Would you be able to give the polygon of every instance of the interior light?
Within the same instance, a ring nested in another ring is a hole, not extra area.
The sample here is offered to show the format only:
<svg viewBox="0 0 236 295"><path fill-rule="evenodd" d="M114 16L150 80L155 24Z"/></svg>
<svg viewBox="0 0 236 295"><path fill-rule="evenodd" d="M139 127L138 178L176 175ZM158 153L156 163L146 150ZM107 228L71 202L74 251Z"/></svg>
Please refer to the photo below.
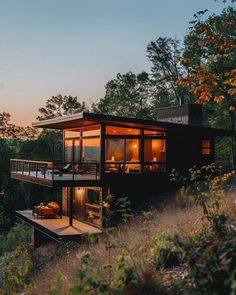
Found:
<svg viewBox="0 0 236 295"><path fill-rule="evenodd" d="M137 148L137 144L134 144L134 148Z"/></svg>
<svg viewBox="0 0 236 295"><path fill-rule="evenodd" d="M116 133L117 131L118 130L113 130L113 133Z"/></svg>

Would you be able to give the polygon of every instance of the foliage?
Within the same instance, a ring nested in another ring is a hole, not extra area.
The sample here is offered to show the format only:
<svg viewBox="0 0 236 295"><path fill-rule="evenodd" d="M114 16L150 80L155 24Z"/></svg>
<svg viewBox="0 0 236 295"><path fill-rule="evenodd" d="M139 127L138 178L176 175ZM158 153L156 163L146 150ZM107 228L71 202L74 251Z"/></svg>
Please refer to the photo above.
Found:
<svg viewBox="0 0 236 295"><path fill-rule="evenodd" d="M57 295L64 294L64 288L66 284L66 277L64 277L61 273L57 273L57 275L51 280L50 285L49 291L48 294L51 295Z"/></svg>
<svg viewBox="0 0 236 295"><path fill-rule="evenodd" d="M172 181L179 183L183 181L181 190L184 191L186 198L190 198L196 205L200 205L202 208L204 216L211 224L212 228L216 231L217 234L222 234L225 229L226 216L221 207L224 201L224 187L230 180L233 174L234 173L227 173L221 176L221 172L214 164L206 166L202 166L201 168L194 166L188 171L188 175L184 177L174 169L170 176Z"/></svg>
<svg viewBox="0 0 236 295"><path fill-rule="evenodd" d="M10 114L6 112L2 112L1 114L0 112L0 139L3 138L14 138L29 139L33 139L37 137L38 135L38 130L29 126L25 127L16 126L15 124L10 123L11 116Z"/></svg>
<svg viewBox="0 0 236 295"><path fill-rule="evenodd" d="M211 110L214 116L210 115L208 119L209 123L217 124L217 127L225 127L230 128L233 134L235 134L235 117L236 102L235 97L236 92L235 88L236 74L235 64L236 60L236 32L235 28L236 20L236 11L231 7L226 7L220 15L211 15L206 19L203 18L208 10L201 11L195 14L188 33L185 37L185 49L183 55L182 63L190 68L186 76L181 76L176 80L177 84L186 87L195 98L199 104L207 104L207 109ZM233 161L235 165L235 135L232 136L233 143L231 146Z"/></svg>
<svg viewBox="0 0 236 295"><path fill-rule="evenodd" d="M105 87L105 95L97 104L93 104L92 109L94 112L99 113L122 116L138 118L150 118L151 115L150 110L150 104L148 92L149 90L149 76L145 71L137 75L131 72L124 74L117 74L116 78L108 82Z"/></svg>
<svg viewBox="0 0 236 295"><path fill-rule="evenodd" d="M7 216L7 212L3 209L5 208L0 204L0 232L3 231L1 232L5 232L7 228L11 223L11 221L8 215ZM1 249L1 245L0 247Z"/></svg>
<svg viewBox="0 0 236 295"><path fill-rule="evenodd" d="M181 63L183 49L180 44L180 41L176 39L159 37L156 41L150 42L147 47L147 55L152 64L151 66L153 94L153 101L156 108L159 104L159 108L160 107L172 105L181 105L190 101L191 101L191 95L189 95L185 88L179 85L174 82L177 78L184 75L187 70L184 64ZM152 111L155 113L155 110Z"/></svg>
<svg viewBox="0 0 236 295"><path fill-rule="evenodd" d="M15 294L23 290L30 288L29 281L29 276L32 275L33 261L30 249L25 246L17 246L14 251L6 253L4 256L6 262L5 268L4 283L4 287L3 294L10 295Z"/></svg>
<svg viewBox="0 0 236 295"><path fill-rule="evenodd" d="M203 234L196 239L185 242L178 240L178 246L181 246L184 252L185 260L189 267L189 271L187 276L184 280L176 283L185 291L180 293L189 294L235 294L236 290L236 274L235 272L236 256L235 250L236 236L235 230L230 232L225 232L223 236L219 237L213 233L207 234Z"/></svg>
<svg viewBox="0 0 236 295"><path fill-rule="evenodd" d="M130 209L131 204L127 197L117 197L113 195L109 195L106 199L104 203L106 205L105 207L103 219L103 226L106 227L112 227L116 226L121 222L127 223L130 219L132 216L132 212L131 207Z"/></svg>
<svg viewBox="0 0 236 295"><path fill-rule="evenodd" d="M49 99L46 102L46 103L45 107L40 108L39 111L40 115L36 118L41 121L41 120L50 119L67 115L71 115L77 113L85 111L87 111L87 109L85 105L85 102L80 103L77 97L69 96L63 96L59 94L60 95L54 96L53 96Z"/></svg>
<svg viewBox="0 0 236 295"><path fill-rule="evenodd" d="M1 255L6 252L13 251L16 247L20 246L24 246L29 245L29 244L31 240L31 235L32 233L30 227L24 223L19 223L10 229L10 230L7 234L1 237L0 242L0 255Z"/></svg>
<svg viewBox="0 0 236 295"><path fill-rule="evenodd" d="M125 257L126 256L122 255L117 258L117 267L115 277L116 275L115 281L116 283L115 288L121 291L122 290L126 287L130 287L134 286L138 284L139 279L136 272L134 267L127 265L126 260L125 262Z"/></svg>
<svg viewBox="0 0 236 295"><path fill-rule="evenodd" d="M172 235L168 232L162 232L153 236L150 241L150 250L151 254L150 254L152 262L155 266L157 269L164 268L170 268L176 266L177 266L181 263L182 257L182 252L180 247L176 246L174 242L173 241L173 235Z"/></svg>
<svg viewBox="0 0 236 295"><path fill-rule="evenodd" d="M73 294L94 295L107 294L107 286L105 282L99 277L99 274L92 272L89 267L90 257L90 252L82 252L79 256L78 254L79 265L76 271L76 282L74 286L68 290L68 294ZM65 284L65 280L59 272L50 283L50 293L48 294L54 295L61 294L61 290Z"/></svg>

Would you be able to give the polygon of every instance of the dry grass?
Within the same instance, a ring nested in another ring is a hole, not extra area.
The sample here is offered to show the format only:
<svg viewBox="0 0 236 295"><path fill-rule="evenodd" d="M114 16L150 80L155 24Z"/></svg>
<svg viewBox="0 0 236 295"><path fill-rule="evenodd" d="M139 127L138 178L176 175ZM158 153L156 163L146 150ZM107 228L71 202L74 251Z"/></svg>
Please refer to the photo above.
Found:
<svg viewBox="0 0 236 295"><path fill-rule="evenodd" d="M39 271L35 275L32 280L34 286L29 294L36 295L44 295L48 293L49 287L49 283L55 276L59 272L66 277L67 287L72 286L75 282L75 272L78 262L77 258L78 252L87 251L91 252L91 261L90 266L92 271L98 272L107 278L108 272L103 268L104 264L111 263L114 267L118 255L127 254L129 258L139 274L150 272L160 277L161 273L156 272L151 262L149 253L150 247L149 243L152 236L158 233L167 231L171 233L175 233L183 237L187 237L192 233L207 227L207 223L202 217L202 209L195 206L190 206L182 208L172 200L162 209L155 209L150 213L148 218L142 215L136 216L127 224L122 225L107 235L100 236L97 244L83 244L79 245L78 249L74 249L69 255L65 255L60 259L54 259L53 262L49 263ZM236 196L234 192L229 190L226 197L226 201L223 208L225 212L235 217L236 207ZM115 246L109 252L106 248L108 240ZM40 250L45 252L45 248Z"/></svg>

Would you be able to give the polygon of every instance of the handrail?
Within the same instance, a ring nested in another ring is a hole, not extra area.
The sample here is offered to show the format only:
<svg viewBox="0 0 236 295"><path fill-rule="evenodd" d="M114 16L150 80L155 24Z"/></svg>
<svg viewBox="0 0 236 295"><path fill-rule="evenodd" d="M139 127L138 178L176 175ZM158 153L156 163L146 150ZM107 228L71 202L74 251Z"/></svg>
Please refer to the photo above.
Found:
<svg viewBox="0 0 236 295"><path fill-rule="evenodd" d="M31 160L17 159L10 159L10 161L21 162L28 163L43 164L53 164L53 163L52 161L48 162L50 161L43 161Z"/></svg>
<svg viewBox="0 0 236 295"><path fill-rule="evenodd" d="M55 180L55 175L63 176L64 173L68 178L68 174L71 174L71 180L77 180L77 174L84 174L93 175L96 180L97 180L99 176L98 173L100 164L95 162L70 162L38 161L34 160L14 159L10 159L11 167L11 171L14 173L18 173L29 176L39 178L49 179L53 181ZM66 168L67 164L70 166Z"/></svg>

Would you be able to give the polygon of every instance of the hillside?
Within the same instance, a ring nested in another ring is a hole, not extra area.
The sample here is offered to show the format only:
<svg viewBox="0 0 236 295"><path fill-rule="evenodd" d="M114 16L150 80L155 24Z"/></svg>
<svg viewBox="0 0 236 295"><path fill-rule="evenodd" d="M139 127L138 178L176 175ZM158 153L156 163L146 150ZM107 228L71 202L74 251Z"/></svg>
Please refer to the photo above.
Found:
<svg viewBox="0 0 236 295"><path fill-rule="evenodd" d="M32 287L30 294L48 294L52 281L59 273L61 277L60 288L61 292L52 294L69 294L65 291L76 284L76 272L81 262L81 258L84 253L90 253L90 257L87 267L89 276L93 273L99 275L101 280L108 282L113 280L119 276L124 279L133 268L133 277L129 278L132 282L135 278L140 281L139 285L164 286L157 289L165 294L174 292L171 286L177 280L184 278L188 272L188 266L182 261L175 261L175 254L172 258L170 254L176 252L176 246L167 239L172 237L176 234L184 240L195 239L199 233L210 231L209 223L203 217L201 208L191 204L188 205L184 202L179 200L175 201L172 200L158 209L154 209L137 216L133 217L131 221L122 225L99 238L97 243L91 240L78 246L69 245L57 250L53 245L36 250L36 253L42 258L46 256L52 260L39 268L31 279ZM231 216L235 214L235 192L228 192L224 206L224 212L227 212ZM170 258L168 263L168 255L158 255L158 252L162 249L169 251ZM158 293L139 293L138 291L133 293L124 293L127 294L160 294ZM124 257L124 264L121 263L121 257Z"/></svg>
<svg viewBox="0 0 236 295"><path fill-rule="evenodd" d="M125 294L129 295L156 294L235 294L236 252L235 253L236 232L235 173L228 173L223 175L205 174L206 169L214 169L210 166L199 169L190 170L191 179L188 185L184 186L171 197L164 196L157 202L153 200L150 208L138 213L130 213L130 208L122 207L121 223L117 226L105 229L103 234L96 237L92 235L87 236L79 243L67 243L60 246L52 243L40 247L34 250L30 244L31 236L30 228L24 224L17 224L0 242L0 263L1 267L0 276L0 284L5 286L0 290L0 294L9 295L21 293L35 295L98 294ZM176 181L179 175L173 172L172 176Z"/></svg>

